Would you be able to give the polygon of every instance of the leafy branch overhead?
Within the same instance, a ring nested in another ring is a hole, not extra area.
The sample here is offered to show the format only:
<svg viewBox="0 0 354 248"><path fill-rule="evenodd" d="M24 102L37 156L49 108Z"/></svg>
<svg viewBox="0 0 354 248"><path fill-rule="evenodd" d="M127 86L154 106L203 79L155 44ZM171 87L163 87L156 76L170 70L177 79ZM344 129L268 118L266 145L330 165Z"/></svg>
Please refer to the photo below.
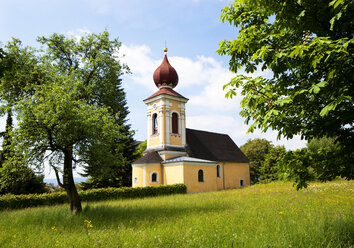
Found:
<svg viewBox="0 0 354 248"><path fill-rule="evenodd" d="M232 72L237 73L242 68L248 73L252 73L259 69L266 71L267 76L253 77L238 75L224 86L227 98L235 97L237 88L241 88L242 101L240 114L250 126L249 131L259 128L263 131L270 129L277 130L280 136L291 138L295 135L299 135L303 138L309 140L322 137L334 137L341 144L343 152L347 151L347 162L354 160L352 155L354 140L353 124L354 114L354 55L354 21L353 17L354 9L354 2L350 0L318 1L306 0L297 1L291 0L282 1L258 0L237 0L222 10L221 20L239 28L238 38L229 41L225 40L220 42L218 51L220 55L230 55L229 67ZM339 171L342 176L353 177L353 171L347 168Z"/></svg>

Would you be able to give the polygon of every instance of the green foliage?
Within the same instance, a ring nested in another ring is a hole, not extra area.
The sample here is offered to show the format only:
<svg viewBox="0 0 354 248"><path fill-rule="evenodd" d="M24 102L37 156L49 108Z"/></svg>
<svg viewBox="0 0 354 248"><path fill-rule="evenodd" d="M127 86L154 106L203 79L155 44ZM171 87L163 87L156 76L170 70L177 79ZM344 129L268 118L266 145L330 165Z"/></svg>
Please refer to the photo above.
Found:
<svg viewBox="0 0 354 248"><path fill-rule="evenodd" d="M118 54L121 43L116 39L110 40L108 31L98 34L89 34L79 39L70 39L62 35L54 34L48 38L42 37L37 39L44 47L45 51L37 51L28 48L22 49L19 41L15 40L6 47L8 52L6 58L11 62L1 81L0 90L0 95L16 113L19 122L18 127L14 131L14 154L20 154L30 166L42 167L47 160L56 173L59 185L66 189L73 211L81 212L81 206L73 180L72 169L76 166L89 165L101 168L109 175L118 168L124 167L134 159L133 155L135 147L129 125L125 124L128 112L125 99L125 94L121 87L121 75L129 71L127 66L120 63ZM9 162L14 162L18 156L9 157ZM59 181L59 172L63 172L63 179ZM2 94L9 89L9 96Z"/></svg>
<svg viewBox="0 0 354 248"><path fill-rule="evenodd" d="M72 216L65 205L15 210L0 211L0 231L0 245L7 248L18 247L115 247L159 247L163 248L172 247L226 247L272 247L276 248L285 247L337 247L348 248L353 246L354 218L352 190L354 185L352 181L336 181L329 183L311 183L306 190L296 191L290 184L281 182L266 184L259 184L241 189L230 190L197 194L181 194L177 195L84 203L84 208L82 214L78 216ZM90 221L90 228L85 221Z"/></svg>
<svg viewBox="0 0 354 248"><path fill-rule="evenodd" d="M131 186L132 176L132 172L131 163L133 162L142 156L142 152L146 149L146 141L139 144L137 149L137 142L133 142L131 147L135 147L135 151L131 151L131 149L125 145L124 154L126 154L124 157L126 162L124 166L116 165L121 161L119 160L111 162L111 166L103 165L100 167L98 162L94 167L91 163L91 165L84 166L84 173L80 174L89 178L84 182L80 183L81 188L85 190L90 189L96 188L115 187L127 187ZM123 147L124 147L124 144L119 144ZM112 159L114 160L114 156ZM101 162L103 161L96 161Z"/></svg>
<svg viewBox="0 0 354 248"><path fill-rule="evenodd" d="M320 152L321 149L323 149L327 151L339 151L340 149L339 145L336 142L334 138L323 137L319 139L313 139L308 142L307 145L306 145L309 152L316 153Z"/></svg>
<svg viewBox="0 0 354 248"><path fill-rule="evenodd" d="M338 177L338 167L342 170L348 169L343 166L346 162L346 158L342 156L342 152L337 142L332 138L324 137L320 139L313 139L307 144L307 148L299 149L295 151L288 151L283 158L278 164L281 164L282 170L284 173L285 178L289 178L295 181L297 189L306 188L308 181L317 180L323 181L328 180L332 180ZM352 173L352 169L351 167L347 173Z"/></svg>
<svg viewBox="0 0 354 248"><path fill-rule="evenodd" d="M25 166L16 164L9 164L5 163L3 167L0 170L0 194L12 194L16 195L23 194L29 194L42 193L46 192L45 183L43 182L44 176L42 175L38 175L33 171Z"/></svg>
<svg viewBox="0 0 354 248"><path fill-rule="evenodd" d="M279 131L279 136L290 138L299 134L307 140L324 137L331 137L336 139L341 148L341 164L332 164L337 175L351 179L354 174L352 170L354 135L353 130L354 105L353 101L354 89L353 71L354 59L353 55L354 47L353 31L354 27L353 15L354 9L354 2L350 0L336 0L329 2L324 0L314 1L310 0L300 1L288 0L284 1L242 0L237 0L222 10L221 20L239 28L239 33L235 40L220 42L219 54L230 56L230 71L237 73L242 66L247 73L252 73L258 68L268 71L267 76L254 78L242 75L237 76L223 87L228 90L225 96L231 98L236 95L236 88L242 88L241 114L247 124L251 123L249 131L259 128L265 132L268 128ZM326 180L331 178L321 177Z"/></svg>
<svg viewBox="0 0 354 248"><path fill-rule="evenodd" d="M264 158L259 169L260 173L260 182L265 183L267 183L273 181L279 180L281 176L281 171L279 165L280 161L282 160L284 155L286 154L286 150L284 146L276 146L271 148Z"/></svg>
<svg viewBox="0 0 354 248"><path fill-rule="evenodd" d="M302 148L304 149L299 149L295 151L288 151L280 162L280 164L284 172L286 177L293 180L298 190L302 188L307 188L309 181L316 179L316 175L314 174L313 167L313 159L311 155L306 148Z"/></svg>
<svg viewBox="0 0 354 248"><path fill-rule="evenodd" d="M129 188L113 188L93 189L79 192L79 196L81 200L86 202L97 201L103 201L120 199L133 198L153 197L155 196L177 194L184 194L188 191L184 184L175 184L173 185L167 185ZM58 192L54 193L37 194L27 195L10 195L0 196L0 210L7 209L15 209L33 207L38 206L62 204L67 202L67 196L65 192Z"/></svg>
<svg viewBox="0 0 354 248"><path fill-rule="evenodd" d="M241 151L247 156L250 161L250 173L251 183L254 184L260 181L261 179L261 173L260 168L263 167L263 164L265 160L266 156L271 150L273 147L270 141L269 141L265 139L257 139L251 140L250 138L245 144L240 147Z"/></svg>

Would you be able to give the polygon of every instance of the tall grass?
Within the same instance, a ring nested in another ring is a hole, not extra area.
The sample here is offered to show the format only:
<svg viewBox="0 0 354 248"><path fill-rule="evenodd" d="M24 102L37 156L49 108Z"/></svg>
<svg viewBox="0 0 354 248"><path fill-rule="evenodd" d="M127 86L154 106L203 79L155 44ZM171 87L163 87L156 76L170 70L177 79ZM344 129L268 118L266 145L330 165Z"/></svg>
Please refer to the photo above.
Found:
<svg viewBox="0 0 354 248"><path fill-rule="evenodd" d="M322 184L311 184L307 190L297 192L289 183L275 183L254 186L242 189L196 194L165 196L141 199L84 203L84 212L79 216L71 215L66 204L53 207L44 207L0 212L0 247L354 247L354 182L338 181Z"/></svg>

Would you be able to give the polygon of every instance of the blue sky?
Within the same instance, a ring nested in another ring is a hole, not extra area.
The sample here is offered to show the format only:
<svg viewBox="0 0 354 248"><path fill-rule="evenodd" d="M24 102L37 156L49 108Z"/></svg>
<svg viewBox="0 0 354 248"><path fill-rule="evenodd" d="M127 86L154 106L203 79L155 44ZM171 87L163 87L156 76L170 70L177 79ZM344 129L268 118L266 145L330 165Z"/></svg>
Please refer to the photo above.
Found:
<svg viewBox="0 0 354 248"><path fill-rule="evenodd" d="M239 108L240 96L230 100L224 98L222 86L234 76L228 69L228 57L221 57L216 52L219 42L224 39L234 39L237 35L237 29L220 21L221 9L232 2L227 0L92 0L0 0L0 41L4 44L13 37L19 38L26 45L37 47L36 36L48 36L55 32L64 34L68 36L81 36L88 32L102 32L106 27L112 38L118 37L122 43L121 54L125 54L124 60L131 69L132 73L124 76L123 86L126 90L128 106L130 110L129 121L136 133L136 140L146 140L146 108L142 100L150 96L157 90L152 78L153 72L161 63L164 55L163 49L167 40L169 62L176 70L179 76L179 82L175 90L184 96L190 99L186 106L187 127L229 134L237 145L241 146L250 138L265 138L276 144L284 145L288 149L297 149L305 146L305 142L296 137L292 140L276 139L277 131L270 131L263 133L256 131L252 134L247 134L247 126L239 115ZM253 74L255 76L266 73L259 70ZM4 129L4 119L2 119L0 128ZM46 173L46 177L53 178L52 173Z"/></svg>

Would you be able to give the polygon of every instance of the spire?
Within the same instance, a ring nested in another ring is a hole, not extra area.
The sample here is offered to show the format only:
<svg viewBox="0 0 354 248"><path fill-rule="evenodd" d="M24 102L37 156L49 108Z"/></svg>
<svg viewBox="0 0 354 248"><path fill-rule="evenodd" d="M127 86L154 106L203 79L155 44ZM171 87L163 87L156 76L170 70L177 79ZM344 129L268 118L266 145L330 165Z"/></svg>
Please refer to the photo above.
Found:
<svg viewBox="0 0 354 248"><path fill-rule="evenodd" d="M178 83L178 76L176 71L170 64L167 58L167 53L168 49L164 47L164 51L165 55L163 60L161 64L155 71L153 75L153 78L156 85L159 88L167 87L168 88L175 88Z"/></svg>

